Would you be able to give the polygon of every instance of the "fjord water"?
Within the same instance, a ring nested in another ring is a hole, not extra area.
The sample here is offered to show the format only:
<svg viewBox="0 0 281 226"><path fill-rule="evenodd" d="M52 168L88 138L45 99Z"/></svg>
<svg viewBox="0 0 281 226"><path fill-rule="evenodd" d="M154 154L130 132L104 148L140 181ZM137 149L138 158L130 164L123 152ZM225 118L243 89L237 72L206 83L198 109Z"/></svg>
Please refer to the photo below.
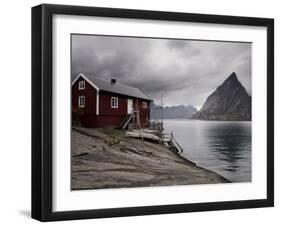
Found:
<svg viewBox="0 0 281 226"><path fill-rule="evenodd" d="M172 131L179 144L183 147L184 151L182 155L200 166L218 173L232 182L251 182L251 122L231 121L210 121L196 120L174 119L170 120L164 120L164 132L169 133Z"/></svg>

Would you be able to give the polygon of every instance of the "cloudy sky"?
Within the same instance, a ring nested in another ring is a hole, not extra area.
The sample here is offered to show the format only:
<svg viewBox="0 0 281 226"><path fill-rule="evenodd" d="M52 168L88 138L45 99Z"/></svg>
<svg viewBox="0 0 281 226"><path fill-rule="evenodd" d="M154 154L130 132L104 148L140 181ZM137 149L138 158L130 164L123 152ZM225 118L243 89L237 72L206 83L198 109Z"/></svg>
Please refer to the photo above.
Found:
<svg viewBox="0 0 281 226"><path fill-rule="evenodd" d="M245 43L205 41L139 38L105 36L83 35L72 35L72 77L76 76L80 73L91 74L104 79L117 78L118 81L141 89L151 97L158 104L162 93L164 105L186 105L190 104L198 108L202 106L207 97L233 72L236 72L238 78L251 95L251 43Z"/></svg>

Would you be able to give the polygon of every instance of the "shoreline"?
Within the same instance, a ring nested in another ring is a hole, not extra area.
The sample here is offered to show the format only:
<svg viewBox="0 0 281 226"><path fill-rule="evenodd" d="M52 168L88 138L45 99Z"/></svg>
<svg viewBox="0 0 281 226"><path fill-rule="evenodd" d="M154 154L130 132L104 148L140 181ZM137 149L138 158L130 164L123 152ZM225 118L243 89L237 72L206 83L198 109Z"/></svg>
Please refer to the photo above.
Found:
<svg viewBox="0 0 281 226"><path fill-rule="evenodd" d="M93 129L78 127L73 127L72 130L71 152L72 156L71 161L71 190L105 189L108 188L125 188L140 187L163 186L182 185L201 184L229 183L231 182L219 174L208 169L198 166L193 162L183 156L175 154L163 145L146 141L142 141L139 139L125 137L124 132L110 128L105 128Z"/></svg>
<svg viewBox="0 0 281 226"><path fill-rule="evenodd" d="M163 118L163 121L168 120L176 120L174 121L178 120L191 121L195 121L210 122L252 122L252 120L225 120L209 119L201 119L185 118ZM152 121L154 120L153 118Z"/></svg>
<svg viewBox="0 0 281 226"><path fill-rule="evenodd" d="M220 174L216 172L201 166L198 166L197 163L196 163L181 155L177 155L178 157L183 159L183 160L188 162L188 164L192 164L196 167L203 170L216 174L224 180L227 182L225 183L232 183L232 182ZM175 152L174 154L176 155Z"/></svg>

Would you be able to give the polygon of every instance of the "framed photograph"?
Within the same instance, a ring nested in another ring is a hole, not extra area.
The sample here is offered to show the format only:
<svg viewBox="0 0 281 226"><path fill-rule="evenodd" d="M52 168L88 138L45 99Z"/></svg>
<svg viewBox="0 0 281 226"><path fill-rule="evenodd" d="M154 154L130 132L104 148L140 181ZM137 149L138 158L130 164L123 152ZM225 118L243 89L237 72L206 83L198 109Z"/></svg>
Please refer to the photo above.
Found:
<svg viewBox="0 0 281 226"><path fill-rule="evenodd" d="M263 207L274 206L274 19L215 15L210 15L125 9L56 5L43 5L32 7L32 217L41 221L112 217Z"/></svg>

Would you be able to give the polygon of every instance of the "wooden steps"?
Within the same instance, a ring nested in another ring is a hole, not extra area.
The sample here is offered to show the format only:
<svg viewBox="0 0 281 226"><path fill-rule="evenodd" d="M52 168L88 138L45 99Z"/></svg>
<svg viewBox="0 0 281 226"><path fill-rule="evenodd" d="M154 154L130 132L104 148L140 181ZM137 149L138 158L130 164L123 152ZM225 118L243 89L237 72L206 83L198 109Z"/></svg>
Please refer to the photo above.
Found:
<svg viewBox="0 0 281 226"><path fill-rule="evenodd" d="M177 154L183 153L182 152L181 146L180 148L176 143L175 143L172 141L167 141L166 143L169 149L173 152Z"/></svg>
<svg viewBox="0 0 281 226"><path fill-rule="evenodd" d="M173 152L177 154L181 154L183 151L183 149L176 140L172 132L171 131L170 137L168 134L164 134L164 137L163 135L162 140L167 147Z"/></svg>
<svg viewBox="0 0 281 226"><path fill-rule="evenodd" d="M119 128L125 130L123 129L127 129L126 128L131 120L132 120L133 116L132 114L127 114L125 118L123 120L119 126Z"/></svg>

